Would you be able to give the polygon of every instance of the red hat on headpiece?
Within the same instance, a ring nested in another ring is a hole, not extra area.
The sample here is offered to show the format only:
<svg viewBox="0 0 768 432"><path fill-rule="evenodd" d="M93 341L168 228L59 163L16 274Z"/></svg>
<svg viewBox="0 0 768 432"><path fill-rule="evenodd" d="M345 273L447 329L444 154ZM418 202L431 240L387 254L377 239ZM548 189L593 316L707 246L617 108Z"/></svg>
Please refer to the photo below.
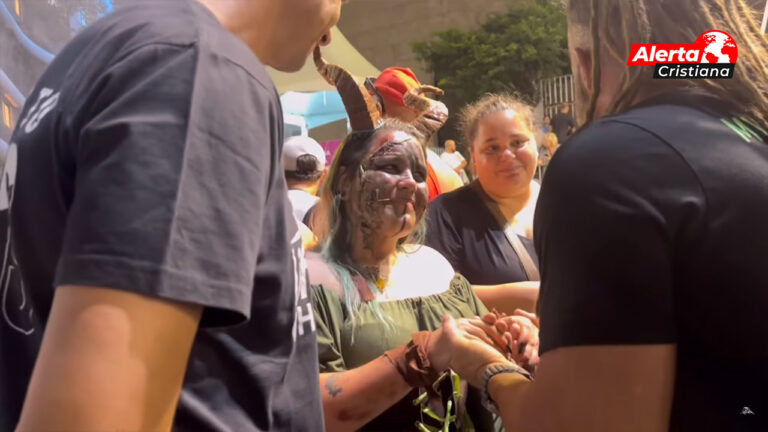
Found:
<svg viewBox="0 0 768 432"><path fill-rule="evenodd" d="M401 106L405 106L404 99L405 94L411 90L422 85L413 72L409 68L395 67L391 67L384 70L375 81L374 86L381 97L382 97Z"/></svg>

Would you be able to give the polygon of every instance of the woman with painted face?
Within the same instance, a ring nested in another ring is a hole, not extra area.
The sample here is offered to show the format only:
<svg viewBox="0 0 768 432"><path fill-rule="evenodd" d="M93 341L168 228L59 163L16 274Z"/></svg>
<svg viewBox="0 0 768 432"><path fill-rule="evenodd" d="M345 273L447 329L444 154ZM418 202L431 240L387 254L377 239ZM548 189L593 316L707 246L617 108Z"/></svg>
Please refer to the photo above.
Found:
<svg viewBox="0 0 768 432"><path fill-rule="evenodd" d="M413 430L415 422L425 420L419 407L412 402L438 378L451 354L442 348L444 339L439 329L443 315L470 318L474 324L484 327L477 317L488 312L475 295L466 279L454 272L447 260L434 250L419 244L424 235L424 218L428 200L426 159L423 144L424 129L393 119L380 121L375 107L367 103L367 96L341 68L329 64L331 80L338 88L347 107L353 131L342 144L331 167L318 204L315 229L323 248L321 253L308 256L308 266L317 332L321 390L327 430L394 431ZM488 326L478 334L489 343L508 348L521 363L536 356L537 336L532 324L523 317L506 317L507 322L515 334L502 341ZM475 390L465 391L464 403L456 411L466 412L477 430L495 430L492 415L483 408ZM479 330L467 320L463 324L473 332ZM434 112L426 108L421 115L433 116ZM433 393L432 400L440 403L441 398Z"/></svg>
<svg viewBox="0 0 768 432"><path fill-rule="evenodd" d="M533 180L537 165L537 148L533 133L531 108L509 96L491 94L466 107L461 114L461 122L477 180L469 185L439 197L430 204L427 220L427 234L426 243L446 257L456 271L464 275L472 284L477 294L486 306L510 313L517 309L533 310L538 295L539 279L537 260L532 241L533 212L538 194L538 186Z"/></svg>

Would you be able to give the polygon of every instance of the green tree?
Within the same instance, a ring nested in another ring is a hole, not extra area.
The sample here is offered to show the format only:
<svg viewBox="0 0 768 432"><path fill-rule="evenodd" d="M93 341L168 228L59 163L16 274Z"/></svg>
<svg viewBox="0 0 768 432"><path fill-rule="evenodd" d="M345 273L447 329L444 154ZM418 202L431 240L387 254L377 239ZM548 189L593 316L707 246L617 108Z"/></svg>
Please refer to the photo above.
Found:
<svg viewBox="0 0 768 432"><path fill-rule="evenodd" d="M487 19L479 28L469 31L448 29L435 33L431 39L425 42L416 42L412 46L419 59L434 73L436 84L447 92L443 100L455 114L461 107L488 92L513 92L534 103L537 99L536 82L543 78L568 73L567 31L565 13L560 0L530 0L523 2L511 3L506 12L490 14ZM456 117L452 115L448 125L441 134L441 138L456 137L455 123Z"/></svg>

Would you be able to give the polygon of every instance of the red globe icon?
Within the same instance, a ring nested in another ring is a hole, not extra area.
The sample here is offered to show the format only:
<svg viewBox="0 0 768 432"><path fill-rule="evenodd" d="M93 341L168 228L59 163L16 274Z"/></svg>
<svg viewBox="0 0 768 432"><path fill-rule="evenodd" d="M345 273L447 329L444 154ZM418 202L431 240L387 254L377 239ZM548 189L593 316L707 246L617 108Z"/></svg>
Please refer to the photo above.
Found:
<svg viewBox="0 0 768 432"><path fill-rule="evenodd" d="M738 55L738 48L736 43L732 37L726 33L718 30L713 30L703 34L697 39L696 43L702 51L702 57L700 63L736 63Z"/></svg>

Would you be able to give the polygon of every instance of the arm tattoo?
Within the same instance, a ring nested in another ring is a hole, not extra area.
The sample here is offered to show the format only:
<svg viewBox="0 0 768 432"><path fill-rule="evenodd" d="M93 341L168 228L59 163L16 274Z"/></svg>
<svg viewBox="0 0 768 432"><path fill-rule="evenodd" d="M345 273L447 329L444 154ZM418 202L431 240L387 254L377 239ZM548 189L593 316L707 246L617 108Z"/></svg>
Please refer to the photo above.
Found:
<svg viewBox="0 0 768 432"><path fill-rule="evenodd" d="M338 394L342 392L342 387L336 384L336 379L338 376L338 374L334 374L327 379L325 383L325 388L331 396L334 399Z"/></svg>

